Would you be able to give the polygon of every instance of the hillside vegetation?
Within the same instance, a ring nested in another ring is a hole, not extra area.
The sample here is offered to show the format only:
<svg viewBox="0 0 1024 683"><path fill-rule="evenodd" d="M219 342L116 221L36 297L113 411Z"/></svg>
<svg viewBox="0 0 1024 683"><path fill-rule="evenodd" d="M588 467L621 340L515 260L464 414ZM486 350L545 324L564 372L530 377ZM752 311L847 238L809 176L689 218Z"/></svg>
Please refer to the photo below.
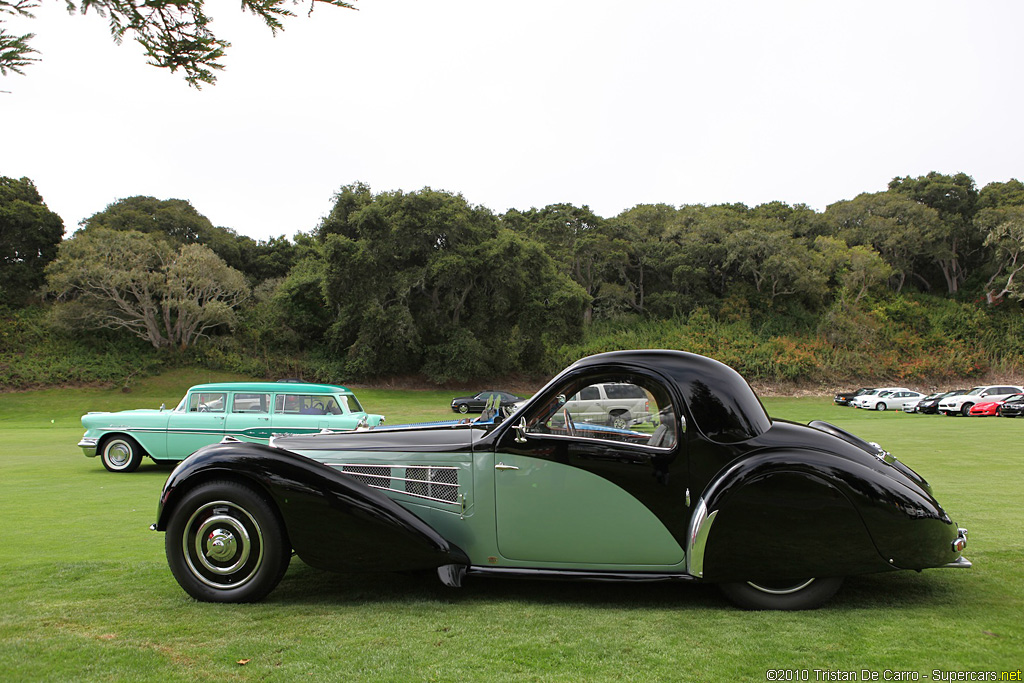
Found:
<svg viewBox="0 0 1024 683"><path fill-rule="evenodd" d="M30 179L0 179L0 387L9 389L72 383L130 384L141 375L181 366L224 370L259 377L293 377L346 383L419 382L446 385L545 378L583 355L622 348L675 348L724 360L755 382L829 386L861 382L911 384L920 388L1019 375L1024 367L1020 341L1024 330L1024 182L992 182L979 190L967 174L894 178L885 190L834 203L821 213L801 204L637 205L609 219L568 203L496 214L449 191L373 192L362 182L344 186L335 194L333 210L310 231L259 242L213 224L185 200L130 197L111 204L65 240Z"/></svg>

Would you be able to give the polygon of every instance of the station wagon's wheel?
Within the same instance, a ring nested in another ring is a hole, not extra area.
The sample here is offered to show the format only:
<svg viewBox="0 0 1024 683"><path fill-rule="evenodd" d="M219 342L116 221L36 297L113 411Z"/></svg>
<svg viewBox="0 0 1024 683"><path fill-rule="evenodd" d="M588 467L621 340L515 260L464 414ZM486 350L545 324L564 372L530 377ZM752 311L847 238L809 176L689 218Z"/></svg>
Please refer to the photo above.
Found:
<svg viewBox="0 0 1024 683"><path fill-rule="evenodd" d="M608 425L618 429L626 429L630 423L629 413L625 411L614 411L609 414Z"/></svg>
<svg viewBox="0 0 1024 683"><path fill-rule="evenodd" d="M252 602L262 599L279 583L290 561L290 547L282 522L273 507L260 495L248 486L228 481L214 481L200 486L187 494L175 509L168 524L165 540L165 549L171 570L181 587L196 600L214 602Z"/></svg>
<svg viewBox="0 0 1024 683"><path fill-rule="evenodd" d="M126 473L135 471L140 465L142 458L142 448L133 438L126 436L113 436L104 441L100 451L101 462L108 471Z"/></svg>
<svg viewBox="0 0 1024 683"><path fill-rule="evenodd" d="M843 582L841 577L775 581L754 581L720 584L721 591L734 603L746 609L761 610L803 610L817 608L833 596Z"/></svg>
<svg viewBox="0 0 1024 683"><path fill-rule="evenodd" d="M961 408L961 414L964 416L969 416L970 409L973 407L974 403L964 403Z"/></svg>

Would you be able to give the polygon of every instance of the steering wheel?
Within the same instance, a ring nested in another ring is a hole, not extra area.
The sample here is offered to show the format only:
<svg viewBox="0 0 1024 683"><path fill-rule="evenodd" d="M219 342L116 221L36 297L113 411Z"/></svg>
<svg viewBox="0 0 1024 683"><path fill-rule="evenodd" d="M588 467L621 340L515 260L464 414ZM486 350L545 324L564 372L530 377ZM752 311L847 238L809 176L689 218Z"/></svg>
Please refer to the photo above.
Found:
<svg viewBox="0 0 1024 683"><path fill-rule="evenodd" d="M569 436L576 436L577 432L573 421L567 409L563 409L562 413L565 423L565 427L567 432Z"/></svg>

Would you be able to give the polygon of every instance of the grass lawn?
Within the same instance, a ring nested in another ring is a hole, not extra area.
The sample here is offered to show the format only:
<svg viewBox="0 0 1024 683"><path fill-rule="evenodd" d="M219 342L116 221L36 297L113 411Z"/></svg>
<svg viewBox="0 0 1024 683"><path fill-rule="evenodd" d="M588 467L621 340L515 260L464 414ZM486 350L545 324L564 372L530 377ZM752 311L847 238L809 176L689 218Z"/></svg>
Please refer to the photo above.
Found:
<svg viewBox="0 0 1024 683"><path fill-rule="evenodd" d="M971 570L929 570L850 578L825 609L795 613L747 613L731 607L712 586L655 584L630 585L472 580L461 590L445 589L433 575L348 575L320 572L294 559L280 587L256 605L215 605L193 602L177 585L165 563L162 534L150 532L160 488L170 470L146 460L135 474L113 475L75 446L82 433L78 418L86 411L174 405L190 384L235 377L181 372L147 380L130 393L99 389L51 390L0 395L0 680L274 680L494 680L765 681L768 669L794 669L785 680L841 680L826 673L868 670L884 681L887 671L933 676L933 670L1015 672L1024 666L1024 467L1024 420L918 416L835 407L828 398L765 399L771 415L803 422L820 417L883 445L928 479L955 522L970 529ZM356 392L368 411L384 413L391 424L451 417L449 392L364 390Z"/></svg>

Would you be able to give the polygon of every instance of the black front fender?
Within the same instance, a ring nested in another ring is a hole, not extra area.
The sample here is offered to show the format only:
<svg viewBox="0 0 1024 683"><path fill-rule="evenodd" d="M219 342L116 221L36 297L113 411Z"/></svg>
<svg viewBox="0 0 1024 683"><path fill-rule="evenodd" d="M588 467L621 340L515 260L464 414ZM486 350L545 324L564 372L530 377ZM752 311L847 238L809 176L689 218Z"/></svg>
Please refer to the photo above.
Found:
<svg viewBox="0 0 1024 683"><path fill-rule="evenodd" d="M419 518L380 492L321 463L283 449L250 443L225 443L204 447L181 463L168 478L161 495L155 529L163 531L176 511L177 504L186 492L207 481L229 479L250 485L273 503L285 526L292 547L305 563L325 569L341 571L354 570L390 571L434 568L448 564L469 565L467 555Z"/></svg>

